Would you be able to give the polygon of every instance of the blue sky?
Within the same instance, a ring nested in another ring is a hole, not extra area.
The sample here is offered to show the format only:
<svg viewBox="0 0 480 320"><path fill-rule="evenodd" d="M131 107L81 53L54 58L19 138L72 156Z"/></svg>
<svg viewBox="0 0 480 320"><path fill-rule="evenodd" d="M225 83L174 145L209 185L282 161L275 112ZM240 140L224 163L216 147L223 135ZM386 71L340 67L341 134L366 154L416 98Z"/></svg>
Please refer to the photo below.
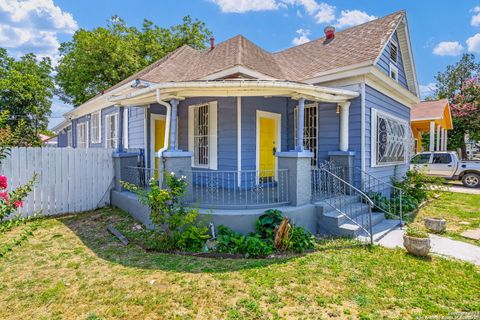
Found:
<svg viewBox="0 0 480 320"><path fill-rule="evenodd" d="M419 83L426 94L434 82L434 75L439 71L444 70L445 66L456 62L462 53L471 52L480 57L480 0L474 1L466 0L456 1L438 0L434 1L396 0L385 1L347 0L203 0L134 0L84 0L80 1L64 0L0 0L0 46L8 49L11 54L18 55L29 52L56 58L56 50L61 42L69 40L77 28L91 29L97 26L104 26L108 18L115 14L120 16L130 25L140 26L144 17L161 26L168 26L179 23L184 15L190 15L205 22L219 42L238 34L242 34L268 51L277 51L305 41L322 37L324 27L330 23L341 29L403 9L407 11L411 37ZM58 123L61 115L71 107L64 105L56 99L54 103L51 125Z"/></svg>

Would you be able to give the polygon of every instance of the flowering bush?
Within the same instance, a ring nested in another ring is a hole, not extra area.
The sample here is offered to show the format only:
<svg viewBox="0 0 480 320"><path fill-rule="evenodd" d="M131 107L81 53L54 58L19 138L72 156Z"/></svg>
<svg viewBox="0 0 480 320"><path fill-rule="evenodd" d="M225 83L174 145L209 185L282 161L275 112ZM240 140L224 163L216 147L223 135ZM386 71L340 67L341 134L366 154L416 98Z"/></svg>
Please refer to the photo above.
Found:
<svg viewBox="0 0 480 320"><path fill-rule="evenodd" d="M25 185L21 186L14 190L9 192L7 191L8 185L8 180L6 176L0 176L0 221L16 212L17 209L23 206L23 199L32 191L34 184L36 180L36 175Z"/></svg>
<svg viewBox="0 0 480 320"><path fill-rule="evenodd" d="M176 249L190 251L199 251L204 248L205 241L209 238L208 229L202 221L199 221L199 213L198 209L185 206L181 203L186 193L187 182L185 177L177 178L173 172L171 173L165 173L165 180L166 188L161 188L158 184L158 178L153 176L149 183L149 190L142 189L135 185L121 181L122 186L128 190L137 194L140 202L150 208L150 219L159 228L157 238L160 239L163 245L163 249L168 250Z"/></svg>

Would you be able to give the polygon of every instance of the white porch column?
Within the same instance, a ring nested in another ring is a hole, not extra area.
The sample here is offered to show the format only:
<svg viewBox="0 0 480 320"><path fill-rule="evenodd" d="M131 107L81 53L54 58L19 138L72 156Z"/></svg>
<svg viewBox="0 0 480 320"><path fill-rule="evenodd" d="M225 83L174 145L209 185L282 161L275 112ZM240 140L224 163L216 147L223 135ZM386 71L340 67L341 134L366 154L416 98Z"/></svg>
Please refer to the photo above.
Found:
<svg viewBox="0 0 480 320"><path fill-rule="evenodd" d="M443 128L441 128L441 136L440 149L441 151L445 151L445 129Z"/></svg>
<svg viewBox="0 0 480 320"><path fill-rule="evenodd" d="M170 100L171 108L170 131L169 150L172 150L170 151L176 150L176 146L177 128L177 113L179 101L176 99Z"/></svg>
<svg viewBox="0 0 480 320"><path fill-rule="evenodd" d="M436 122L432 121L430 123L430 136L429 151L431 152L435 150L434 148L435 144L435 123Z"/></svg>
<svg viewBox="0 0 480 320"><path fill-rule="evenodd" d="M445 133L444 148L446 152L448 149L448 131L449 130L445 129Z"/></svg>
<svg viewBox="0 0 480 320"><path fill-rule="evenodd" d="M348 151L349 145L349 108L351 103L348 100L347 102L339 103L340 107L341 107L340 118L340 140L339 147L340 151Z"/></svg>
<svg viewBox="0 0 480 320"><path fill-rule="evenodd" d="M437 132L436 139L436 149L434 150L439 151L441 150L440 143L440 135L441 129L440 125L438 125L436 131Z"/></svg>
<svg viewBox="0 0 480 320"><path fill-rule="evenodd" d="M303 152L304 150L304 140L304 116L305 100L306 99L303 98L299 99L298 109L297 120L297 139L296 148L295 150L299 152Z"/></svg>

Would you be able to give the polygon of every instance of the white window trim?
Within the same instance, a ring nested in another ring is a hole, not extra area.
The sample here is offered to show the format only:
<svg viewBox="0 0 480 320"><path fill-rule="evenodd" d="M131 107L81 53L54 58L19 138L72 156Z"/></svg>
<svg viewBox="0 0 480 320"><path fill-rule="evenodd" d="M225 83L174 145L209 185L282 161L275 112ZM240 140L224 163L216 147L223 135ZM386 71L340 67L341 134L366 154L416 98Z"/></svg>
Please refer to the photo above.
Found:
<svg viewBox="0 0 480 320"><path fill-rule="evenodd" d="M281 152L281 125L282 127L281 118L281 113L274 113L265 111L257 110L256 113L256 170L259 171L260 159L259 160L260 150L260 118L269 118L277 120L276 127L277 132L276 135L276 142L275 147L277 152ZM275 179L278 171L278 164L277 157L275 157Z"/></svg>
<svg viewBox="0 0 480 320"><path fill-rule="evenodd" d="M85 149L88 148L89 148L89 129L88 122L86 121L78 123L77 122L76 129L76 142L77 140L76 148L79 148L79 142L80 134L79 136L80 131L79 129L80 127L84 127L85 131Z"/></svg>
<svg viewBox="0 0 480 320"><path fill-rule="evenodd" d="M105 148L109 148L108 145L108 141L107 136L108 138L108 134L107 132L111 129L109 126L109 119L110 117L114 117L115 118L116 128L116 142L114 147L113 147L114 149L118 147L118 124L118 114L116 113L110 113L105 116L105 124L106 122L105 129Z"/></svg>
<svg viewBox="0 0 480 320"><path fill-rule="evenodd" d="M192 160L192 168L201 168L213 170L218 170L218 127L217 123L218 111L218 101L211 101L211 102L194 105L190 105L188 109L188 151L193 153ZM209 108L209 162L208 166L195 166L194 141L194 109L208 104Z"/></svg>
<svg viewBox="0 0 480 320"><path fill-rule="evenodd" d="M397 65L396 67L391 61L389 64L389 77L394 80L394 81L399 82L399 73ZM396 76L394 79L392 76L392 70L396 75Z"/></svg>
<svg viewBox="0 0 480 320"><path fill-rule="evenodd" d="M72 125L66 127L67 143L67 147L73 147L73 132Z"/></svg>
<svg viewBox="0 0 480 320"><path fill-rule="evenodd" d="M405 160L401 161L386 163L377 164L376 157L377 159L377 149L376 145L377 135L377 116L379 115L385 118L389 118L392 120L402 123L405 127L405 133L407 134L409 127L408 122L405 120L382 111L372 108L371 111L371 144L370 148L371 152L371 167L385 167L399 165L404 164L408 164L410 151L408 149L409 147L406 142L404 146L405 150ZM409 137L405 137L405 140L409 139Z"/></svg>
<svg viewBox="0 0 480 320"><path fill-rule="evenodd" d="M98 139L95 139L95 137L93 133L91 135L92 141L90 142L95 143L101 143L102 138L101 131L102 133L101 126L101 121L102 117L101 115L101 111L97 111L97 112L92 113L90 118L92 118L89 120L93 122L92 119L94 116L98 115ZM90 130L93 130L93 126L90 126Z"/></svg>

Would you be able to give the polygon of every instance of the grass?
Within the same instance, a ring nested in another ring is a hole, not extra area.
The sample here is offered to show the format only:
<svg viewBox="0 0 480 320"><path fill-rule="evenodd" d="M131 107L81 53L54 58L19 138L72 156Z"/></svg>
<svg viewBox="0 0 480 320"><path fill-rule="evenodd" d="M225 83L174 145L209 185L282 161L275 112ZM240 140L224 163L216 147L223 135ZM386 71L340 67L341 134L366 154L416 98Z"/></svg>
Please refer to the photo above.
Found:
<svg viewBox="0 0 480 320"><path fill-rule="evenodd" d="M128 216L114 209L105 209L63 218L41 220L38 229L27 240L0 259L0 319L248 319L320 319L331 318L354 319L411 318L428 315L444 315L454 312L468 312L480 310L478 295L480 284L480 269L474 265L437 257L425 259L416 258L399 249L391 250L379 247L365 247L349 240L330 240L321 243L315 253L289 259L271 260L220 260L146 252L135 245L124 246L105 230L108 222L115 225L128 224L133 228L134 223ZM0 241L8 241L28 226L29 222L0 235Z"/></svg>
<svg viewBox="0 0 480 320"><path fill-rule="evenodd" d="M471 229L480 228L480 195L476 194L469 194L449 192L440 192L440 197L434 200L420 210L411 225L425 231L424 222L425 217L440 217L447 220L447 231L442 235L455 239L472 243L473 244L480 245L480 240L472 240L462 237L460 234L465 231Z"/></svg>

